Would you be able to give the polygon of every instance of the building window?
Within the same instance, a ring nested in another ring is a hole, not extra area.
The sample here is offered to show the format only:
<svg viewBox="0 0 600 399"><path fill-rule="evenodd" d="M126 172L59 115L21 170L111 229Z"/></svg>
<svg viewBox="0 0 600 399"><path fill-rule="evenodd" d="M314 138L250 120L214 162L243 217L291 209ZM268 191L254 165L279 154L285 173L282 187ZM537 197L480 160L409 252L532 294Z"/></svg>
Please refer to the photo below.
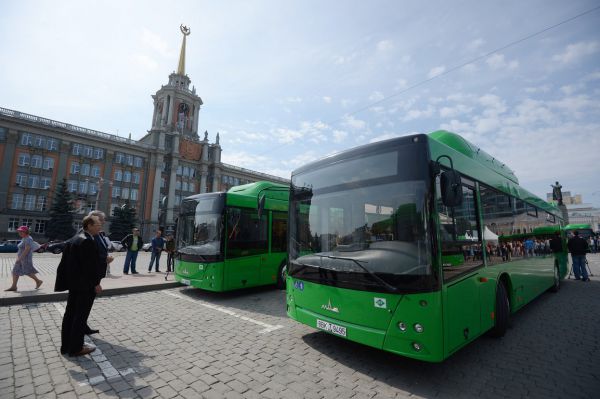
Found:
<svg viewBox="0 0 600 399"><path fill-rule="evenodd" d="M69 180L68 183L68 191L71 192L77 192L78 182L73 180Z"/></svg>
<svg viewBox="0 0 600 399"><path fill-rule="evenodd" d="M26 185L27 179L27 175L21 174L17 174L15 184L18 186L25 187Z"/></svg>
<svg viewBox="0 0 600 399"><path fill-rule="evenodd" d="M176 174L178 175L182 175L182 166L180 165L179 164L176 170Z"/></svg>
<svg viewBox="0 0 600 399"><path fill-rule="evenodd" d="M30 164L32 168L41 168L42 166L43 160L42 156L38 155L34 155L32 156L31 157Z"/></svg>
<svg viewBox="0 0 600 399"><path fill-rule="evenodd" d="M44 137L42 136L35 136L34 142L34 146L38 148L44 148L46 143L44 142L46 141Z"/></svg>
<svg viewBox="0 0 600 399"><path fill-rule="evenodd" d="M122 170L118 169L117 169L115 170L114 179L117 181L122 181L122 175L123 177Z"/></svg>
<svg viewBox="0 0 600 399"><path fill-rule="evenodd" d="M189 176L189 168L188 166L184 166L183 169L183 175L185 176Z"/></svg>
<svg viewBox="0 0 600 399"><path fill-rule="evenodd" d="M30 229L31 229L33 221L34 220L30 219L27 218L22 220L22 224L26 226Z"/></svg>
<svg viewBox="0 0 600 399"><path fill-rule="evenodd" d="M44 196L38 196L37 201L36 210L39 211L45 211L47 206L47 198Z"/></svg>
<svg viewBox="0 0 600 399"><path fill-rule="evenodd" d="M29 194L25 196L24 209L27 210L34 210L36 197L35 195L31 195Z"/></svg>
<svg viewBox="0 0 600 399"><path fill-rule="evenodd" d="M90 183L89 186L89 194L96 194L97 192L97 184L95 183Z"/></svg>
<svg viewBox="0 0 600 399"><path fill-rule="evenodd" d="M79 184L79 193L83 194L87 194L88 188L88 182L86 181L80 181Z"/></svg>
<svg viewBox="0 0 600 399"><path fill-rule="evenodd" d="M181 190L181 188L182 184L180 180L177 180L176 182L175 189L177 190Z"/></svg>
<svg viewBox="0 0 600 399"><path fill-rule="evenodd" d="M93 155L93 148L89 146L84 146L84 156L86 157L90 157L90 159Z"/></svg>
<svg viewBox="0 0 600 399"><path fill-rule="evenodd" d="M31 145L33 144L32 136L30 133L22 133L21 140L21 145L26 145L24 146Z"/></svg>
<svg viewBox="0 0 600 399"><path fill-rule="evenodd" d="M56 151L58 148L58 141L55 139L48 139L47 142L47 149L52 151Z"/></svg>
<svg viewBox="0 0 600 399"><path fill-rule="evenodd" d="M138 197L138 189L131 189L130 192L130 200L135 201L137 201Z"/></svg>
<svg viewBox="0 0 600 399"><path fill-rule="evenodd" d="M54 158L49 157L45 157L43 161L43 169L49 170L53 169L54 165Z"/></svg>
<svg viewBox="0 0 600 399"><path fill-rule="evenodd" d="M74 143L72 147L72 154L77 156L81 155L82 147L82 145L77 143Z"/></svg>
<svg viewBox="0 0 600 399"><path fill-rule="evenodd" d="M95 177L99 177L100 175L100 167L96 165L93 165L91 169L91 176Z"/></svg>
<svg viewBox="0 0 600 399"><path fill-rule="evenodd" d="M27 187L32 188L38 188L39 186L39 176L35 175L29 175L28 178Z"/></svg>
<svg viewBox="0 0 600 399"><path fill-rule="evenodd" d="M162 177L161 178L160 188L166 188L166 179Z"/></svg>
<svg viewBox="0 0 600 399"><path fill-rule="evenodd" d="M90 165L88 164L82 164L81 167L81 175L88 176L90 173Z"/></svg>
<svg viewBox="0 0 600 399"><path fill-rule="evenodd" d="M41 234L45 232L46 221L42 220L36 220L35 226L34 229L34 233L38 233Z"/></svg>
<svg viewBox="0 0 600 399"><path fill-rule="evenodd" d="M41 177L40 184L40 188L42 189L46 189L50 188L51 184L51 178L47 177Z"/></svg>
<svg viewBox="0 0 600 399"><path fill-rule="evenodd" d="M140 168L143 167L143 159L141 157L137 157L137 155L134 159L134 165L136 168Z"/></svg>
<svg viewBox="0 0 600 399"><path fill-rule="evenodd" d="M103 149L99 148L94 148L94 156L92 156L96 159L103 159L104 155L104 153Z"/></svg>
<svg viewBox="0 0 600 399"><path fill-rule="evenodd" d="M193 183L189 183L189 191L193 192L194 194L195 192L195 184Z"/></svg>
<svg viewBox="0 0 600 399"><path fill-rule="evenodd" d="M126 170L123 174L123 181L126 182L131 182L131 172L127 171Z"/></svg>
<svg viewBox="0 0 600 399"><path fill-rule="evenodd" d="M183 183L182 181L182 188L180 188L184 191L188 191L188 184L185 180Z"/></svg>
<svg viewBox="0 0 600 399"><path fill-rule="evenodd" d="M23 194L18 193L14 193L12 197L11 209L22 209L23 205Z"/></svg>
<svg viewBox="0 0 600 399"><path fill-rule="evenodd" d="M121 187L117 186L113 186L112 191L112 198L115 198L120 197L121 193Z"/></svg>
<svg viewBox="0 0 600 399"><path fill-rule="evenodd" d="M119 163L123 163L124 159L124 154L122 153L117 152L116 154L115 152L115 162L121 164Z"/></svg>
<svg viewBox="0 0 600 399"><path fill-rule="evenodd" d="M28 166L30 162L30 155L26 153L19 153L18 161L18 165L21 166Z"/></svg>
<svg viewBox="0 0 600 399"><path fill-rule="evenodd" d="M122 188L121 198L126 200L129 199L129 189L127 188Z"/></svg>
<svg viewBox="0 0 600 399"><path fill-rule="evenodd" d="M19 218L9 218L8 227L8 232L15 232L18 227L20 226L20 222Z"/></svg>
<svg viewBox="0 0 600 399"><path fill-rule="evenodd" d="M133 155L127 154L126 157L126 164L129 166L133 166Z"/></svg>
<svg viewBox="0 0 600 399"><path fill-rule="evenodd" d="M136 184L139 184L140 182L140 173L136 172L135 171L132 175L132 182Z"/></svg>
<svg viewBox="0 0 600 399"><path fill-rule="evenodd" d="M80 171L80 164L77 162L72 162L71 164L70 173L73 174L78 174Z"/></svg>

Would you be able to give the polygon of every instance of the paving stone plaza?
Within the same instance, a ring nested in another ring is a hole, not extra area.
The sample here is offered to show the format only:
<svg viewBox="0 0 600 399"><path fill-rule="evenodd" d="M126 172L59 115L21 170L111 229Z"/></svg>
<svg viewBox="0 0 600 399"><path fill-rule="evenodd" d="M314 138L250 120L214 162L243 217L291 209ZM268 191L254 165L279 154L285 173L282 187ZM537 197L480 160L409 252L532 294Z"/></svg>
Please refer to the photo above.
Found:
<svg viewBox="0 0 600 399"><path fill-rule="evenodd" d="M0 398L392 398L595 398L600 391L600 254L588 255L593 275L591 283L565 279L558 294L546 293L514 315L511 330L501 339L482 337L441 364L428 364L383 352L338 338L297 323L286 317L284 292L270 287L220 294L210 293L184 287L161 289L146 292L97 297L90 318L90 325L101 330L89 340L98 348L91 356L73 358L59 354L60 330L64 301L34 302L0 307ZM57 264L59 256L36 254L44 265L41 277L49 286L53 285L52 264ZM149 254L140 254L138 269L144 271ZM1 264L4 271L13 254L3 254Z"/></svg>

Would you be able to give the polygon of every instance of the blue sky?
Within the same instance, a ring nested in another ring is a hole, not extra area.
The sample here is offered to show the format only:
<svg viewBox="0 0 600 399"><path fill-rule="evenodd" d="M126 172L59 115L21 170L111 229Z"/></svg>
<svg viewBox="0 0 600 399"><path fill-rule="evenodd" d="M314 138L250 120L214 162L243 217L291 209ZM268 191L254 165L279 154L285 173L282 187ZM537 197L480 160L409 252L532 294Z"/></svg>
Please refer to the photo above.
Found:
<svg viewBox="0 0 600 399"><path fill-rule="evenodd" d="M186 71L204 102L200 115L200 131L208 130L211 142L219 131L224 162L289 178L291 171L307 162L355 146L395 136L446 129L460 134L514 169L523 186L544 198L554 180L560 181L565 191L582 194L585 202L600 203L600 8L563 24L570 18L600 6L597 1L354 1L85 1L21 1L2 2L0 6L0 106L122 136L142 137L151 125L153 95L176 68L181 44L180 23L192 28L187 42Z"/></svg>

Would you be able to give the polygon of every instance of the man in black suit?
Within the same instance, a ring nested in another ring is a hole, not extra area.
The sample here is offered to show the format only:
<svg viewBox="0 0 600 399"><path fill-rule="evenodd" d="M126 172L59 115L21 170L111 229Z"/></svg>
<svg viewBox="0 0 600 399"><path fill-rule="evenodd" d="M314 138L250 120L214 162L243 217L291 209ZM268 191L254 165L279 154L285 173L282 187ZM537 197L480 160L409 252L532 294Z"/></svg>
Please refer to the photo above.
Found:
<svg viewBox="0 0 600 399"><path fill-rule="evenodd" d="M95 347L84 345L84 335L86 331L86 322L92 307L95 296L103 291L100 283L101 277L106 269L106 263L101 264L94 238L102 228L102 224L97 216L86 216L83 220L83 231L68 241L68 249L64 253L58 268L55 291L69 291L67 304L62 324L61 339L61 353L67 353L71 356L79 356L88 354L94 351Z"/></svg>

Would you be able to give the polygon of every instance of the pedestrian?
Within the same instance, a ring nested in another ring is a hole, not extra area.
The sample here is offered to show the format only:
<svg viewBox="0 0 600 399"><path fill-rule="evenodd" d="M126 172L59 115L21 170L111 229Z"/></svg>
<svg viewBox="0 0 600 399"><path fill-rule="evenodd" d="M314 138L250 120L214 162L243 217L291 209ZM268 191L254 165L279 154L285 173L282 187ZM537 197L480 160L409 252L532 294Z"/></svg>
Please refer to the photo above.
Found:
<svg viewBox="0 0 600 399"><path fill-rule="evenodd" d="M159 267L159 262L161 254L163 250L164 244L164 240L162 237L162 233L160 229L156 231L155 237L151 241L151 259L150 263L148 267L148 272L150 273L153 265L156 260L155 272L160 272Z"/></svg>
<svg viewBox="0 0 600 399"><path fill-rule="evenodd" d="M588 245L586 240L580 237L578 231L573 231L573 237L569 239L567 246L572 258L573 266L572 265L574 276L575 274L575 280L581 280L585 282L589 280L586 267L586 254L588 251Z"/></svg>
<svg viewBox="0 0 600 399"><path fill-rule="evenodd" d="M142 247L144 243L138 228L132 228L132 234L127 235L120 243L127 249L127 252L124 265L123 274L128 274L131 267L131 274L139 274L136 270L136 262L139 251Z"/></svg>
<svg viewBox="0 0 600 399"><path fill-rule="evenodd" d="M4 291L17 291L17 283L20 276L27 276L33 279L36 283L36 289L39 289L43 282L36 275L38 272L33 265L33 248L34 242L29 232L29 228L26 226L21 226L17 228L17 233L22 238L18 246L17 258L12 270L12 285Z"/></svg>
<svg viewBox="0 0 600 399"><path fill-rule="evenodd" d="M101 261L98 248L93 237L98 234L102 228L102 224L97 216L86 216L83 220L83 231L69 240L58 268L55 286L55 291L69 291L65 312L63 317L61 333L61 354L67 353L71 356L80 356L88 354L94 351L95 347L84 344L84 336L87 328L87 321L96 295L102 293L102 288L100 284L101 276L106 271L106 264Z"/></svg>
<svg viewBox="0 0 600 399"><path fill-rule="evenodd" d="M174 238L172 234L168 234L167 237L165 245L165 249L167 253L167 272L174 272L174 260L176 245Z"/></svg>
<svg viewBox="0 0 600 399"><path fill-rule="evenodd" d="M555 232L554 236L553 237L550 241L550 248L553 253L563 252L563 242L559 232Z"/></svg>
<svg viewBox="0 0 600 399"><path fill-rule="evenodd" d="M98 234L94 235L94 239L98 247L99 251L99 256L100 260L106 264L105 271L102 278L110 274L110 264L114 259L108 252L111 245L110 241L103 230L102 231L102 227ZM97 216L99 219L102 226L104 225L106 217L104 212L98 210L94 210L89 212L88 216Z"/></svg>

